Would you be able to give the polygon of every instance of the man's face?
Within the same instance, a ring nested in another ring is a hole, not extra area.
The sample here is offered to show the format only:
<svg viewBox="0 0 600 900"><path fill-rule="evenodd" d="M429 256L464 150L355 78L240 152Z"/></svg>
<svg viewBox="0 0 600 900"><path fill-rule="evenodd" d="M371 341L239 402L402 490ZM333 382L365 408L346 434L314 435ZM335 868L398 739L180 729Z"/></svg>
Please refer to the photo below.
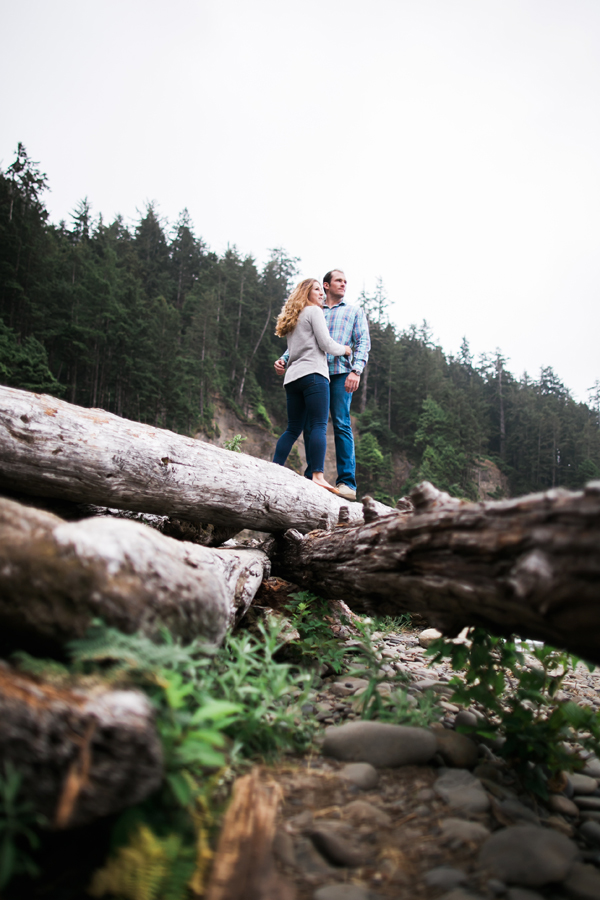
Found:
<svg viewBox="0 0 600 900"><path fill-rule="evenodd" d="M330 284L324 283L324 286L329 295L337 299L341 299L344 297L346 288L347 281L343 272L339 271L333 271Z"/></svg>

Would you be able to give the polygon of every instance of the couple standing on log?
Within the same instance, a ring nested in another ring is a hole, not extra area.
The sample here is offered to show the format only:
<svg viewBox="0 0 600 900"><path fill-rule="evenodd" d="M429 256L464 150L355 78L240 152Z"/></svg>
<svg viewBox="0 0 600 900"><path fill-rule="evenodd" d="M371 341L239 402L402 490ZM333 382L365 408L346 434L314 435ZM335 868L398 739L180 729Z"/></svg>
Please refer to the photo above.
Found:
<svg viewBox="0 0 600 900"><path fill-rule="evenodd" d="M324 276L323 289L317 279L306 279L299 283L285 303L277 320L276 336L287 337L288 349L273 365L278 374L285 374L284 385L286 390L288 422L286 430L278 440L273 462L283 466L297 438L303 430L307 463L305 476L318 485L348 500L356 500L355 451L350 416L351 395L359 388L361 374L368 360L370 341L367 319L362 309L345 303L346 277L341 270L333 269ZM326 447L326 433L329 410L332 418L337 460L337 487L332 486L325 480L323 472Z"/></svg>

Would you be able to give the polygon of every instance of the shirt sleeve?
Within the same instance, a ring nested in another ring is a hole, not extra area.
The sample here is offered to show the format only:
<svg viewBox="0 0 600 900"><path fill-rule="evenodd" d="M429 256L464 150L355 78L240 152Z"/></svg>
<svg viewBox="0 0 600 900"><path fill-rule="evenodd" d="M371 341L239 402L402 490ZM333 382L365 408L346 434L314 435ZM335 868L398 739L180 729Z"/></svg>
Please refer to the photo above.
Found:
<svg viewBox="0 0 600 900"><path fill-rule="evenodd" d="M331 338L322 310L314 306L310 312L313 331L318 345L321 350L333 356L344 356L346 345L339 344Z"/></svg>
<svg viewBox="0 0 600 900"><path fill-rule="evenodd" d="M371 347L370 337L368 323L365 313L362 309L357 308L351 339L351 343L353 348L352 371L361 374L367 364Z"/></svg>
<svg viewBox="0 0 600 900"><path fill-rule="evenodd" d="M279 359L283 361L286 366L287 366L289 359L289 349L286 349Z"/></svg>

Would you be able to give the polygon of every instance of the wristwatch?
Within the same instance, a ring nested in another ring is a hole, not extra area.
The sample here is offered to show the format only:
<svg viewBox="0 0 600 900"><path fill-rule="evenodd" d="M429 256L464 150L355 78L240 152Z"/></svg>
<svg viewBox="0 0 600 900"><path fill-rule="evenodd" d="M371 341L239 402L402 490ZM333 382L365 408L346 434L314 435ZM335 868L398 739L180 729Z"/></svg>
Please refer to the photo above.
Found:
<svg viewBox="0 0 600 900"><path fill-rule="evenodd" d="M362 373L357 370L353 369L351 371L355 374L356 374L360 377L361 374Z"/></svg>

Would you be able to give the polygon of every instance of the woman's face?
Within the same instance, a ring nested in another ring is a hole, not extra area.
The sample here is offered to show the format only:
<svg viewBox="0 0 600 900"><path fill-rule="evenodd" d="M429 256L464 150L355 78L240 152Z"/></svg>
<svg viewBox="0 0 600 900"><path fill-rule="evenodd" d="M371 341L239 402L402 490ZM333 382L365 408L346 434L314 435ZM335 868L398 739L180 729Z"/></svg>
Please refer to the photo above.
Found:
<svg viewBox="0 0 600 900"><path fill-rule="evenodd" d="M324 293L322 288L319 282L314 281L309 293L308 300L311 305L323 306Z"/></svg>

